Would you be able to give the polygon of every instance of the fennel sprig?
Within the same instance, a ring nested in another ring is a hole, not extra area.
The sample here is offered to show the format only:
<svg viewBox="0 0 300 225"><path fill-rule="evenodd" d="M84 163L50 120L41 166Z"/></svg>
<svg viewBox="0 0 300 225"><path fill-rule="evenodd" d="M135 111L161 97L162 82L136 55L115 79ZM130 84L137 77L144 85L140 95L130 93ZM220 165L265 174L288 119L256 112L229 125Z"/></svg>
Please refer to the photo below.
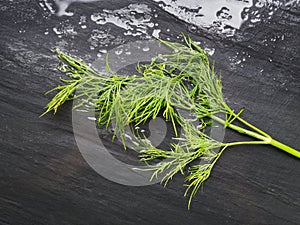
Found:
<svg viewBox="0 0 300 225"><path fill-rule="evenodd" d="M250 144L270 144L300 159L300 152L275 140L263 131L241 118L242 110L236 114L223 99L221 78L215 73L214 68L209 62L206 52L189 37L184 36L185 44L177 43L159 40L164 44L170 47L171 52L154 58L151 63L137 66L137 71L140 75L126 76L118 75L112 72L107 64L108 74L100 74L82 62L57 50L55 51L60 61L58 69L67 75L68 79L61 79L64 84L51 90L58 92L46 106L45 114L53 110L54 114L65 101L76 99L83 99L76 107L83 107L88 101L96 109L98 125L107 127L113 122L115 126L114 136L118 135L126 148L125 139L125 127L133 123L140 124L155 118L161 113L165 119L172 122L176 135L178 126L182 128L183 135L179 138L173 137L179 142L172 144L169 150L160 149L154 146L144 137L137 136L133 146L134 150L139 152L140 160L148 165L148 170L153 171L152 180L160 174L165 174L161 181L166 185L178 172L186 176L187 189L184 196L189 195L188 207L190 207L192 198L201 186L209 177L213 167L225 150L232 146ZM182 111L188 111L192 113L203 127L210 126L210 120L214 120L225 127L254 138L257 140L224 143L213 139L195 125L186 119ZM234 124L236 119L249 129L243 128ZM154 164L148 163L157 159L166 159ZM219 117L220 113L226 114L225 120ZM195 161L201 159L199 165L192 165Z"/></svg>

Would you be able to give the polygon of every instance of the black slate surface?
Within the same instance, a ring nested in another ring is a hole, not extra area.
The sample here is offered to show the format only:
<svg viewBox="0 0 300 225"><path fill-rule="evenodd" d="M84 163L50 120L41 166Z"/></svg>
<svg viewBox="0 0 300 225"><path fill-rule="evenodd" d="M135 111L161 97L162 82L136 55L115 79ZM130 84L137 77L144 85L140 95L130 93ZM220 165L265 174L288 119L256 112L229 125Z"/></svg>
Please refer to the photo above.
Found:
<svg viewBox="0 0 300 225"><path fill-rule="evenodd" d="M62 75L55 70L57 61L52 51L55 46L90 63L98 51L92 51L87 40L95 25L90 23L88 28L73 36L62 34L61 38L50 29L66 19L45 12L38 1L0 1L0 71L1 122L0 128L0 224L18 225L23 224L97 224L101 225L164 224L202 224L206 225L223 224L240 224L292 225L300 223L300 160L269 146L245 146L235 147L225 152L215 167L211 176L204 186L204 192L200 191L194 199L191 210L187 210L182 177L178 176L165 188L158 184L141 187L124 186L105 179L90 168L81 155L77 147L72 130L71 103L65 104L55 116L49 114L42 118L38 118L51 96L44 96L44 92L59 84L58 78ZM215 53L212 57L218 70L222 71L225 97L233 108L238 109L245 107L244 117L263 129L274 137L291 146L300 149L300 122L299 118L300 104L300 47L300 9L299 4L292 7L279 7L272 18L250 27L246 21L232 38L204 29L194 27L165 12L154 1L144 1L151 9L155 9L159 15L156 19L161 29L160 37L175 40L178 33L183 32L215 48ZM116 9L138 1L117 1L71 5L76 14L65 23L77 23L80 15L84 15L96 9ZM107 23L104 28L109 30L110 34L123 37L118 41L110 42L106 48L111 49L120 44L140 39L132 36L122 36L123 30ZM237 52L247 55L247 61L234 65L230 60L235 57ZM238 140L244 137L227 131L225 140L234 139ZM120 152L121 156L127 157L125 152Z"/></svg>

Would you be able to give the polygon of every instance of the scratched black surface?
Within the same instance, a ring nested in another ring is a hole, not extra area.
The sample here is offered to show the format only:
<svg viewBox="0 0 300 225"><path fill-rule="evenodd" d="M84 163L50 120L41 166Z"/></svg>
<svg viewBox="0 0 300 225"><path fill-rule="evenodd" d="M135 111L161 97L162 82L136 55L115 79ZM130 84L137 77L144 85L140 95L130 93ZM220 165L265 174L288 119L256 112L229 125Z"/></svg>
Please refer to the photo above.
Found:
<svg viewBox="0 0 300 225"><path fill-rule="evenodd" d="M215 167L210 179L204 184L204 190L195 197L190 212L186 207L187 200L183 196L183 178L178 176L165 188L158 184L149 186L139 187L124 186L105 179L92 170L82 157L75 142L72 129L71 104L67 104L54 116L50 114L40 119L39 116L51 96L44 96L44 92L59 84L58 78L62 75L55 70L56 59L51 50L60 39L50 30L49 35L44 34L46 27L59 23L61 18L53 15L47 18L42 16L43 12L37 1L22 0L22 1L1 1L0 26L1 37L0 42L0 88L1 105L0 116L0 224L20 225L45 224L97 224L102 225L115 224L129 225L136 224L202 224L206 225L223 224L240 224L292 225L300 223L300 165L299 160L268 146L235 147L225 153ZM170 28L175 35L184 32L199 40L209 43L216 49L213 59L217 69L222 71L225 96L232 107L238 110L245 105L244 117L285 143L299 149L300 145L300 122L299 117L300 103L300 8L281 7L270 20L253 27L244 24L234 37L226 37L201 29L193 29L186 23L161 10L155 2L146 2L159 13L158 21L162 29L160 36L164 38L171 36L165 29ZM66 42L73 43L66 46L64 50L82 58L89 54L93 58L96 53L90 50L85 37L88 31L71 38L65 37ZM91 11L98 7L114 9L130 1L116 1L72 5L77 14ZM229 60L235 53L243 51L247 52L252 56L244 62L243 67L231 65ZM282 35L286 38L265 46L263 40ZM241 136L227 132L226 139L241 139ZM114 35L121 31L110 24L106 24ZM128 42L139 39L129 35L124 41ZM127 157L125 152L120 152L121 156ZM76 16L68 18L71 22ZM108 49L117 47L109 45Z"/></svg>

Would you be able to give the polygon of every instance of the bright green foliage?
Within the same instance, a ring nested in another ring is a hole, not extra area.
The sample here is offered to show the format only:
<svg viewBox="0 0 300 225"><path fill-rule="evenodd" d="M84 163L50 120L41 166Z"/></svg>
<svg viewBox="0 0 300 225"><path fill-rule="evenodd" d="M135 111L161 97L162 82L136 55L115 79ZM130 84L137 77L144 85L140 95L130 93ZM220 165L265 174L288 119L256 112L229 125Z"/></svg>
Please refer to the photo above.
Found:
<svg viewBox="0 0 300 225"><path fill-rule="evenodd" d="M171 53L156 57L151 63L137 66L137 71L140 75L126 76L118 75L112 72L107 63L107 74L99 74L82 62L57 50L56 53L61 61L59 65L59 70L67 75L70 79L61 79L64 85L57 87L50 91L59 91L47 105L45 113L53 110L55 112L66 100L80 99L80 103L75 107L81 107L90 102L97 115L97 124L107 127L113 122L115 126L115 136L119 135L125 146L125 127L131 124L140 124L155 118L161 113L165 119L172 122L176 135L178 126L181 126L182 137L176 138L178 143L173 143L171 149L167 150L159 149L151 145L149 141L143 137L136 137L134 150L139 152L140 160L148 165L148 170L153 171L153 178L163 175L161 182L168 183L177 172L186 176L187 187L185 195L190 194L188 205L190 207L191 200L205 180L209 178L213 167L225 149L230 146L244 144L271 144L299 158L300 152L274 140L270 136L244 120L240 117L241 111L236 114L225 102L222 95L222 84L219 76L215 74L213 67L209 62L206 52L199 47L190 37L183 36L185 40L184 44L170 42L159 40L171 48ZM183 111L192 113L203 127L211 125L211 119L227 127L260 140L257 141L221 143L213 139L183 116ZM254 131L247 130L233 124L236 119ZM219 118L218 113L226 113L226 120ZM199 165L190 165L197 160L201 160ZM153 160L162 160L155 164L148 163Z"/></svg>

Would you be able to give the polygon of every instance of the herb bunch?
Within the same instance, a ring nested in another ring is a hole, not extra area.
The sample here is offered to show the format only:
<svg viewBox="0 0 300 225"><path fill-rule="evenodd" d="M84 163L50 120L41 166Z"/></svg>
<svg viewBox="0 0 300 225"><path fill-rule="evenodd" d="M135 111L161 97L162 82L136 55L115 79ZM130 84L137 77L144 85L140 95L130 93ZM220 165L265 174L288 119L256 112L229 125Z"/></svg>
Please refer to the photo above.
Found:
<svg viewBox="0 0 300 225"><path fill-rule="evenodd" d="M125 127L131 124L141 124L157 117L161 113L165 119L172 122L176 136L178 127L181 127L182 137L173 137L179 141L172 144L170 149L166 150L155 147L144 137L136 136L132 148L139 153L140 160L148 165L148 170L153 171L152 179L157 178L160 173L164 175L161 181L166 185L178 172L186 176L185 180L187 188L185 194L189 196L188 207L190 207L192 198L201 186L209 177L213 167L224 151L231 146L245 144L270 144L290 154L300 158L300 152L275 140L270 136L253 125L241 118L242 109L238 114L228 106L224 100L222 93L222 84L219 76L215 73L214 68L209 62L206 52L189 37L183 35L185 44L177 43L159 40L170 48L172 52L155 57L149 64L137 65L137 71L139 75L128 76L118 75L113 72L107 62L107 74L101 74L80 61L57 50L55 52L60 60L58 69L68 77L68 79L61 79L64 84L56 87L48 92L57 91L57 93L46 106L46 110L43 115L51 111L56 111L67 100L80 99L80 103L74 107L87 107L87 102L96 112L98 125L108 128L110 124L114 123L114 137L119 136L126 149L125 138ZM232 142L225 143L215 140L206 134L202 128L211 125L211 119L221 124L225 127L257 139L253 141ZM195 116L201 128L186 118L183 112L188 111ZM236 119L250 129L248 129L233 124ZM159 159L160 163L152 164L148 162ZM226 114L225 120L218 116L221 113ZM194 165L196 160L200 160L200 164Z"/></svg>

